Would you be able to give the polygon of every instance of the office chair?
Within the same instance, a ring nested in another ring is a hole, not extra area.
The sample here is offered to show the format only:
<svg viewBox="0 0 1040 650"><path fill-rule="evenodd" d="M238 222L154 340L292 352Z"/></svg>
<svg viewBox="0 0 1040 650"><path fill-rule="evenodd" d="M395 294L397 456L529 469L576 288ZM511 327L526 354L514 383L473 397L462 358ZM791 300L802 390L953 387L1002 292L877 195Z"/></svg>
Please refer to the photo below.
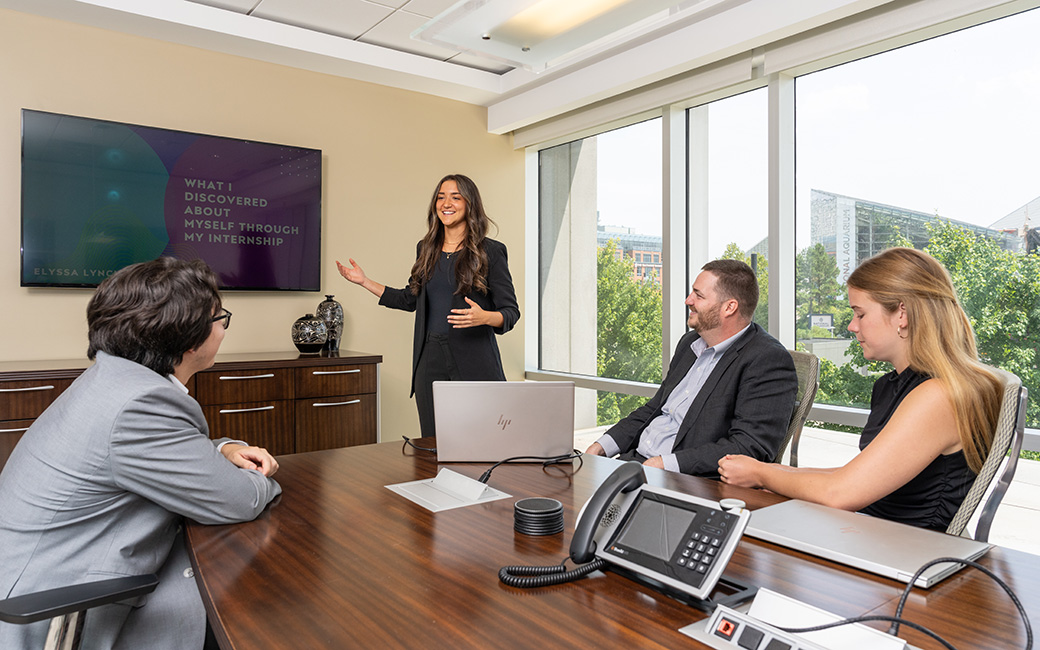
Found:
<svg viewBox="0 0 1040 650"><path fill-rule="evenodd" d="M819 371L820 363L818 357L808 352L789 350L795 365L798 382L798 390L796 396L796 406L791 418L785 437L774 460L775 463L780 463L789 444L791 449L790 466L798 467L798 449L801 432L818 389L819 383Z"/></svg>
<svg viewBox="0 0 1040 650"><path fill-rule="evenodd" d="M0 621L15 624L27 624L51 618L50 626L44 648L48 650L75 650L79 646L86 610L151 593L160 582L155 574L131 576L57 588L0 600Z"/></svg>
<svg viewBox="0 0 1040 650"><path fill-rule="evenodd" d="M1027 395L1027 390L1016 375L994 367L988 367L1004 382L1004 394L991 448L982 468L946 531L948 534L970 536L966 529L967 524L985 495L991 489L976 526L974 539L987 542L994 516L1015 474L1024 436ZM1003 463L1003 472L999 471Z"/></svg>

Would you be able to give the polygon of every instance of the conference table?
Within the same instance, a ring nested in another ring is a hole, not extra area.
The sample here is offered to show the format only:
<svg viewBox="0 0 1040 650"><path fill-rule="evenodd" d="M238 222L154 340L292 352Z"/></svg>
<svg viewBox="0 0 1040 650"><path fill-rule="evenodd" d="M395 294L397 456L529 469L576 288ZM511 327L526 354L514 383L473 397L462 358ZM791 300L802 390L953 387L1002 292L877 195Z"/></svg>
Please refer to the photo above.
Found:
<svg viewBox="0 0 1040 650"><path fill-rule="evenodd" d="M434 513L388 489L387 485L432 478L441 466L477 479L491 464L437 464L435 454L396 441L278 457L282 493L254 522L211 527L189 522L187 534L197 581L219 645L225 650L284 648L707 648L677 630L709 615L612 571L594 572L572 583L523 590L501 584L497 572L505 565L554 565L565 560L579 509L619 464L618 460L585 456L583 462L543 468L539 463L509 464L495 468L487 484L513 497ZM904 584L744 536L727 569L725 576L783 594L843 616L893 614ZM903 616L937 632L960 649L1025 648L1025 631L1007 595L982 572L966 568L929 590L913 589ZM980 561L1014 588L1034 623L1040 619L1040 557L996 546ZM784 500L776 495L648 468L647 483L716 500L728 497L743 499L751 510ZM565 532L542 537L514 532L513 503L525 497L550 497L564 504ZM919 648L940 647L921 633L903 626L900 636Z"/></svg>

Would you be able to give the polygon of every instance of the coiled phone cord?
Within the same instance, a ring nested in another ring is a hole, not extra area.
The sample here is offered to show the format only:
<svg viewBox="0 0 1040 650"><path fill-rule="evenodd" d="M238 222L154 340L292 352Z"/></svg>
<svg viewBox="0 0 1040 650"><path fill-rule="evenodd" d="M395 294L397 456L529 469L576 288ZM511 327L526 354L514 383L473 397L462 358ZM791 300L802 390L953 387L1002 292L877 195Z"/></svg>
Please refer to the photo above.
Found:
<svg viewBox="0 0 1040 650"><path fill-rule="evenodd" d="M570 570L566 569L566 559L560 565L544 566L510 566L502 567L499 572L499 580L508 586L522 588L541 587L555 585L573 581L601 568L607 564L601 559L597 558L589 562L578 566Z"/></svg>

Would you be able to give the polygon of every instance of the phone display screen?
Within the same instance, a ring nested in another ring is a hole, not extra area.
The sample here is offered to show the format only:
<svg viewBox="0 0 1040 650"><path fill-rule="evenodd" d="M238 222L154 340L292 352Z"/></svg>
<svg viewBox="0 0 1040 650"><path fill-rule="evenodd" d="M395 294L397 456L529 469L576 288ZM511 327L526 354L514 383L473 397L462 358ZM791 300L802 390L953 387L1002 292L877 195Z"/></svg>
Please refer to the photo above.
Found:
<svg viewBox="0 0 1040 650"><path fill-rule="evenodd" d="M644 497L637 504L627 524L617 539L616 543L644 553L660 560L669 561L676 548L685 541L689 527L696 517L693 511L655 500L650 500Z"/></svg>
<svg viewBox="0 0 1040 650"><path fill-rule="evenodd" d="M738 516L721 510L717 504L685 495L679 499L647 489L641 489L608 541L604 551L615 563L648 576L671 581L697 589L710 587L718 578L734 546L726 542L734 531L739 536L742 526Z"/></svg>

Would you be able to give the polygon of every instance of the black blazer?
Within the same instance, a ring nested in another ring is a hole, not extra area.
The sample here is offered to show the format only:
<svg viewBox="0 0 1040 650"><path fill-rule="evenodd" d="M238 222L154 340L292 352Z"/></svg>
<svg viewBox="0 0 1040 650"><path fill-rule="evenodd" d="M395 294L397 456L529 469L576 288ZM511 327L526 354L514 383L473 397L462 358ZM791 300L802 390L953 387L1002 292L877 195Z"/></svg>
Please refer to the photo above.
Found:
<svg viewBox="0 0 1040 650"><path fill-rule="evenodd" d="M503 334L511 330L520 317L520 313L508 266L506 245L487 237L483 243L488 259L487 293L476 291L467 296L483 309L502 313L504 321L500 328L485 326L449 330L448 343L463 381L506 380L495 334ZM391 308L416 312L413 340L413 353L411 394L414 394L415 370L427 336L426 287L422 287L418 296L412 294L406 285L404 289L385 288L378 304ZM462 295L452 295L451 309L464 309L469 307ZM416 247L416 258L422 246L420 241Z"/></svg>
<svg viewBox="0 0 1040 650"><path fill-rule="evenodd" d="M725 352L691 405L678 431L673 447L681 471L688 474L716 476L719 459L728 454L742 454L767 462L772 462L784 437L795 406L797 379L791 355L779 342L753 322L747 331ZM658 415L671 392L691 368L696 358L690 346L700 335L690 331L680 339L663 384L652 398L606 432L618 445L622 453L637 448L641 432Z"/></svg>

